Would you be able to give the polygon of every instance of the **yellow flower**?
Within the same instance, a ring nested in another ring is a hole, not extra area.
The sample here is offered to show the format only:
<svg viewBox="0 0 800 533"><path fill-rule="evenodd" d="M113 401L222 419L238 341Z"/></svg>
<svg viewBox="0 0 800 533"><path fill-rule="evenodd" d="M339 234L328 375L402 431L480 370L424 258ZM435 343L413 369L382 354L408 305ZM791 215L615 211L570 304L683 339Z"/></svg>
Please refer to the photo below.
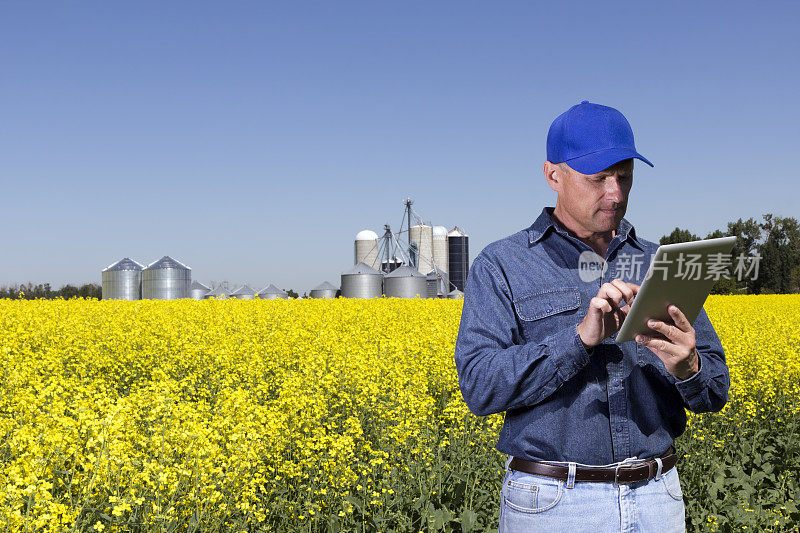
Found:
<svg viewBox="0 0 800 533"><path fill-rule="evenodd" d="M76 524L85 501L123 523L129 511L143 518L142 529L154 530L174 521L186 524L196 515L199 529L237 530L286 516L279 526L290 530L294 521L337 516L343 525L355 521L348 496L379 519L389 518L392 509L402 508L411 479L437 487L460 466L449 461L450 453L492 454L504 416L474 417L462 400L453 358L462 301L381 298L373 300L234 300L194 301L0 300L0 412L15 414L0 420L0 432L6 436L0 480L0 520L9 531L70 529ZM711 296L704 306L723 344L731 378L728 404L720 413L704 416L687 413L685 464L709 459L726 450L739 433L727 428L756 427L767 416L775 428L800 414L800 327L800 295ZM79 498L63 499L66 478ZM91 529L102 532L106 526L98 521ZM34 502L24 516L22 502ZM503 468L491 472L501 479ZM716 527L716 516L706 519Z"/></svg>

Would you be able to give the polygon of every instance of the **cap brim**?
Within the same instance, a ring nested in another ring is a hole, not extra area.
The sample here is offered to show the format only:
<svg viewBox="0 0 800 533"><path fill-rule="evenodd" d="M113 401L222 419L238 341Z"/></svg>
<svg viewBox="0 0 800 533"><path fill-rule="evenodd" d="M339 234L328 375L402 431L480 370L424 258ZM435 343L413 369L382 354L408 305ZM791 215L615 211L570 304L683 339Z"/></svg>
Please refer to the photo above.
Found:
<svg viewBox="0 0 800 533"><path fill-rule="evenodd" d="M635 158L640 160L654 168L653 164L634 150L622 148L613 148L606 150L599 151L587 155L570 159L565 161L571 168L583 174L596 174L623 160Z"/></svg>

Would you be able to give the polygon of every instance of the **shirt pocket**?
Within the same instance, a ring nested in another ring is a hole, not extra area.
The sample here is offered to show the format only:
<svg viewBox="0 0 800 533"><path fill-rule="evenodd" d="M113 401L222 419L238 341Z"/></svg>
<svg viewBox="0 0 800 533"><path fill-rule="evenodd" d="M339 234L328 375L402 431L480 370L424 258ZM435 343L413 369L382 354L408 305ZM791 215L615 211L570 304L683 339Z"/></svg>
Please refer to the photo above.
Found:
<svg viewBox="0 0 800 533"><path fill-rule="evenodd" d="M555 289L550 289L526 294L513 300L516 313L521 323L524 339L528 342L537 342L550 335L564 328L576 325L579 321L576 317L581 306L581 295L578 287L564 287Z"/></svg>

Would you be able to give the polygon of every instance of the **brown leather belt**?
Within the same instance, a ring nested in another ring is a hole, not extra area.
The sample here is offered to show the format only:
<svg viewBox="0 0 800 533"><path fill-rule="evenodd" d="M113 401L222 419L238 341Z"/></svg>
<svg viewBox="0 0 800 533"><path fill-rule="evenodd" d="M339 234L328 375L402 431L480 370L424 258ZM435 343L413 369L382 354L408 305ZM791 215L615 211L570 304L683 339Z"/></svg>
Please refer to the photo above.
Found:
<svg viewBox="0 0 800 533"><path fill-rule="evenodd" d="M658 465L654 458L631 466L603 467L576 467L575 481L631 483L653 479L657 473ZM554 465L538 461L533 461L515 457L509 464L510 469L563 480L567 480L569 469L567 465ZM662 464L662 475L675 466L677 462L677 456L672 445L667 452L660 457Z"/></svg>

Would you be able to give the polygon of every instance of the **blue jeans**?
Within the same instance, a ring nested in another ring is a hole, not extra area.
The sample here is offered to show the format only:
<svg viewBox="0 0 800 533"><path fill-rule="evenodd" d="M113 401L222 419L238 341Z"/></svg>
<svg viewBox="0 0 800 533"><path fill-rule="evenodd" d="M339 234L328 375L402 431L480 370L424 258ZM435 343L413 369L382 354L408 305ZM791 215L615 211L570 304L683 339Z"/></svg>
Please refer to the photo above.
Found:
<svg viewBox="0 0 800 533"><path fill-rule="evenodd" d="M685 509L677 469L673 467L658 478L634 483L617 485L612 482L574 482L570 489L567 481L507 469L503 483L499 533L550 532L567 531L573 533L578 531L637 533L656 532L660 533L685 532Z"/></svg>

